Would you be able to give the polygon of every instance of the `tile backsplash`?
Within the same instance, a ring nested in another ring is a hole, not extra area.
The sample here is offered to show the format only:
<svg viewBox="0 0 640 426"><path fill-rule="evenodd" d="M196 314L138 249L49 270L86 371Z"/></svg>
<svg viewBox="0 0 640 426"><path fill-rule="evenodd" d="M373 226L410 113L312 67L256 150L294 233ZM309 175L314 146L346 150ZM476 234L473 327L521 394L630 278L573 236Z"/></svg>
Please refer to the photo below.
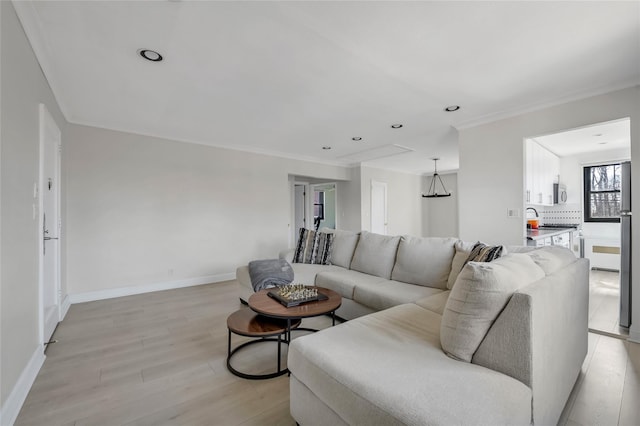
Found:
<svg viewBox="0 0 640 426"><path fill-rule="evenodd" d="M577 224L582 223L583 218L582 213L582 204L562 204L564 205L544 206L534 206L538 212L541 224Z"/></svg>

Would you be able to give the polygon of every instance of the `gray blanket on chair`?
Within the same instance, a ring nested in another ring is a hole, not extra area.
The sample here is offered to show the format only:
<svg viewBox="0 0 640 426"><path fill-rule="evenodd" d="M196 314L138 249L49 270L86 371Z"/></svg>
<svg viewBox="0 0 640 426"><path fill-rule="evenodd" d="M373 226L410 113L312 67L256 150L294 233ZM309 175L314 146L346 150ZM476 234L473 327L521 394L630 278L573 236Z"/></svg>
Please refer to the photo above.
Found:
<svg viewBox="0 0 640 426"><path fill-rule="evenodd" d="M291 283L294 278L294 273L290 264L285 259L268 259L266 260L258 260L249 262L248 267L252 285L256 292L263 289L286 285Z"/></svg>

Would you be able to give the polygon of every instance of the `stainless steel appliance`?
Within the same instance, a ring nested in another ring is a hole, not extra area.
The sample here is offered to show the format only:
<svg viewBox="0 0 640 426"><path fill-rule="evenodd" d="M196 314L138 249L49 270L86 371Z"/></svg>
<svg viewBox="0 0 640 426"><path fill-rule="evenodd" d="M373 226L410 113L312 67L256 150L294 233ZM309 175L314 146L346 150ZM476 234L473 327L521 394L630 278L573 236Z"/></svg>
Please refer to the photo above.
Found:
<svg viewBox="0 0 640 426"><path fill-rule="evenodd" d="M619 326L628 328L631 324L631 256L632 252L631 239L631 219L632 215L631 208L631 162L623 162L621 165L621 211L620 215L621 233L621 254L620 277L620 313Z"/></svg>
<svg viewBox="0 0 640 426"><path fill-rule="evenodd" d="M553 185L553 203L556 204L566 204L567 200L567 194L566 185L555 183Z"/></svg>

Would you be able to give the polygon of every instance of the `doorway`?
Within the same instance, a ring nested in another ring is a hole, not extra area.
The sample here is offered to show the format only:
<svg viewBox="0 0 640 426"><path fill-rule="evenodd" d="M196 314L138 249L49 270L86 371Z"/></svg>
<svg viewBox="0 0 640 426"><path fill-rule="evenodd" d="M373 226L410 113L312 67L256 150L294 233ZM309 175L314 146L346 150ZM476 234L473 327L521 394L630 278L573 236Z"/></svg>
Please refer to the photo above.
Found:
<svg viewBox="0 0 640 426"><path fill-rule="evenodd" d="M40 307L40 335L42 344L49 342L60 319L61 312L60 265L60 182L61 132L45 105L40 104L40 167L39 188L40 224L39 228L41 233L39 261Z"/></svg>
<svg viewBox="0 0 640 426"><path fill-rule="evenodd" d="M323 228L336 229L336 183L324 183L320 184L314 184L310 186L313 194L313 218L314 228L319 229Z"/></svg>
<svg viewBox="0 0 640 426"><path fill-rule="evenodd" d="M590 259L590 279L589 330L609 335L628 335L628 319L631 307L628 292L630 288L630 231L621 225L624 221L625 194L630 195L629 185L622 184L625 176L623 165L631 159L630 118L622 119L595 124L550 135L536 136L531 139L557 157L559 162L559 175L556 182L558 188L563 188L564 199L559 201L554 197L554 201L545 205L536 204L537 200L525 191L526 206L533 205L540 214L540 224L559 224L576 223L581 234L578 243L573 242L571 246L579 248L579 255Z"/></svg>
<svg viewBox="0 0 640 426"><path fill-rule="evenodd" d="M371 182L371 232L384 235L387 235L388 231L388 221L387 198L387 184L384 182L372 181Z"/></svg>

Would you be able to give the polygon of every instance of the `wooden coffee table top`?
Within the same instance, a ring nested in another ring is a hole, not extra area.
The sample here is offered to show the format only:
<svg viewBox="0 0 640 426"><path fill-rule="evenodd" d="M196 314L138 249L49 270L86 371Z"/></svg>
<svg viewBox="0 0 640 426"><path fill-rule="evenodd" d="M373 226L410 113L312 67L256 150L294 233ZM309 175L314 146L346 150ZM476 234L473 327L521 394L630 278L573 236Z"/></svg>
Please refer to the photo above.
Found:
<svg viewBox="0 0 640 426"><path fill-rule="evenodd" d="M341 296L336 291L321 287L316 287L319 293L329 296L327 300L310 302L296 306L287 308L276 300L268 296L268 292L275 289L266 289L255 293L249 297L248 303L252 310L266 316L285 319L313 317L330 313L338 309L341 305Z"/></svg>
<svg viewBox="0 0 640 426"><path fill-rule="evenodd" d="M227 319L227 328L236 334L252 337L262 337L271 336L284 333L287 329L287 321L280 319L263 316L249 309L245 308L232 313ZM295 328L299 326L301 321L299 319L291 323L291 328Z"/></svg>

